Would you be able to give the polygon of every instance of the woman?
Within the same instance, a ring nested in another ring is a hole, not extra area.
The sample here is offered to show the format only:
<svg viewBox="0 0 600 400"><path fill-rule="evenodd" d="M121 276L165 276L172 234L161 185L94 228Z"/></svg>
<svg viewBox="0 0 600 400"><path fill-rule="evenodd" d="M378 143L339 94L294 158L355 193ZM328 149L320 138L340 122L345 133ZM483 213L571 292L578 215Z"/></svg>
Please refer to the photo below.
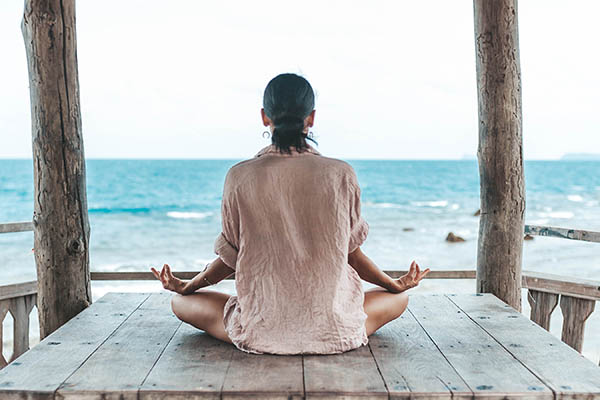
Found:
<svg viewBox="0 0 600 400"><path fill-rule="evenodd" d="M164 288L178 293L172 298L172 308L177 317L219 339L233 344L242 351L253 353L292 354L329 354L345 352L368 343L368 336L385 324L401 315L407 307L408 297L405 291L417 285L430 270L423 270L413 261L407 274L398 279L393 279L383 272L361 251L360 246L366 239L369 227L361 215L360 190L354 169L344 161L323 156L306 141L315 116L313 90L307 80L294 74L282 74L271 80L265 90L261 112L263 122L272 136L272 144L262 149L253 158L236 163L226 175L221 208L222 216L222 230L215 242L214 250L218 257L192 280L183 281L173 276L169 266L165 264L161 272L151 269ZM236 296L210 290L195 291L216 283L235 273ZM361 278L381 287L363 292Z"/></svg>

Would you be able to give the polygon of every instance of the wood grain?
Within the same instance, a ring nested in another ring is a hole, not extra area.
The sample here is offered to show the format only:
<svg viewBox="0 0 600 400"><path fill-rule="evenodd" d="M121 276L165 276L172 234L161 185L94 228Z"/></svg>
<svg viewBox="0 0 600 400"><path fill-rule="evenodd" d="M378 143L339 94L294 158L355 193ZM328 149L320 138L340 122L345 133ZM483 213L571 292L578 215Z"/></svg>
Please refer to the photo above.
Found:
<svg viewBox="0 0 600 400"><path fill-rule="evenodd" d="M67 399L137 399L139 388L174 335L181 322L173 313L170 306L171 294L166 292L151 293L149 298L136 310L107 339L57 390L57 397Z"/></svg>
<svg viewBox="0 0 600 400"><path fill-rule="evenodd" d="M237 351L234 346L217 339L198 329L186 323L183 323L141 386L139 396L140 400L149 400L162 399L166 397L170 399L220 399L221 389L225 380L225 375L230 364L232 352Z"/></svg>
<svg viewBox="0 0 600 400"><path fill-rule="evenodd" d="M474 0L474 16L479 128L478 157L480 180L480 213L477 259L477 293L493 293L516 309L521 310L521 277L525 203L525 184L522 151L522 124L521 79L518 34L517 0Z"/></svg>
<svg viewBox="0 0 600 400"><path fill-rule="evenodd" d="M475 398L492 398L517 397L541 399L553 399L553 393L539 378L534 375L517 360L503 347L444 295L413 295L409 302L410 311L425 330L445 357L474 393Z"/></svg>
<svg viewBox="0 0 600 400"><path fill-rule="evenodd" d="M33 217L35 257L38 281L38 310L40 333L42 339L76 315L92 303L89 263L89 238L90 232L86 194L85 165L82 132L77 60L75 19L75 0L26 0L22 23L22 30L27 56L31 105L34 183L34 213Z"/></svg>
<svg viewBox="0 0 600 400"><path fill-rule="evenodd" d="M492 295L477 296L464 294L447 297L471 318L473 322L482 327L500 345L530 371L537 376L556 393L557 398L570 399L600 399L600 368L536 324Z"/></svg>
<svg viewBox="0 0 600 400"><path fill-rule="evenodd" d="M400 399L431 398L440 399L461 398L468 399L472 398L473 393L468 386L444 357L422 327L410 312L406 312L400 317L381 328L369 337L369 344L390 395L390 399Z"/></svg>
<svg viewBox="0 0 600 400"><path fill-rule="evenodd" d="M551 316L558 303L559 296L558 294L542 292L536 290L530 289L528 291L528 300L531 309L530 314L530 319L548 331L549 331Z"/></svg>
<svg viewBox="0 0 600 400"><path fill-rule="evenodd" d="M147 299L148 294L138 293L108 293L68 322L62 327L44 339L38 344L0 371L0 399L53 399L56 390L106 339L117 327L123 323L137 307Z"/></svg>

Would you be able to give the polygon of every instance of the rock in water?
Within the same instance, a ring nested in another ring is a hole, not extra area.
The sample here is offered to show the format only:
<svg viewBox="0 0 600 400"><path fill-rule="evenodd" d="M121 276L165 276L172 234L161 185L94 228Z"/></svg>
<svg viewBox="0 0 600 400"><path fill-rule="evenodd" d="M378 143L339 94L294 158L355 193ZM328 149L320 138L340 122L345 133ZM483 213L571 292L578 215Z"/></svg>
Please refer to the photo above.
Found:
<svg viewBox="0 0 600 400"><path fill-rule="evenodd" d="M479 209L472 215L475 216L480 216L481 212L481 210Z"/></svg>
<svg viewBox="0 0 600 400"><path fill-rule="evenodd" d="M449 232L449 233L446 238L446 241L454 243L459 242L465 242L465 239L461 237L456 235L452 232Z"/></svg>
<svg viewBox="0 0 600 400"><path fill-rule="evenodd" d="M405 232L409 232L414 231L414 228L408 227L406 227L402 229Z"/></svg>
<svg viewBox="0 0 600 400"><path fill-rule="evenodd" d="M532 240L535 238L532 235L528 234L527 233L524 237L524 240Z"/></svg>

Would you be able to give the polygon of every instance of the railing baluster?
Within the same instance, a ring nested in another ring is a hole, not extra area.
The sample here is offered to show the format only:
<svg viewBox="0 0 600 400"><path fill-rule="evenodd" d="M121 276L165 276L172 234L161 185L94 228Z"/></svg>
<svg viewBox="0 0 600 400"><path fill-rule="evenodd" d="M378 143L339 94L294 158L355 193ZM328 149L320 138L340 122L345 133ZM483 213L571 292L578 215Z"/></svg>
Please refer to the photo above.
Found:
<svg viewBox="0 0 600 400"><path fill-rule="evenodd" d="M8 363L3 354L3 348L4 350L3 341L3 323L9 308L9 304L11 299L5 300L0 300L0 369L7 365Z"/></svg>
<svg viewBox="0 0 600 400"><path fill-rule="evenodd" d="M593 311L595 306L595 301L586 299L562 295L561 294L560 306L563 316L562 341L581 353L583 345L585 322Z"/></svg>
<svg viewBox="0 0 600 400"><path fill-rule="evenodd" d="M543 292L537 290L529 289L528 292L528 301L531 307L530 319L545 329L549 331L551 315L558 303L559 296L558 294Z"/></svg>
<svg viewBox="0 0 600 400"><path fill-rule="evenodd" d="M13 354L9 361L11 362L29 349L29 336L30 314L34 304L34 295L27 295L12 299L10 311L12 312L14 321L13 329Z"/></svg>

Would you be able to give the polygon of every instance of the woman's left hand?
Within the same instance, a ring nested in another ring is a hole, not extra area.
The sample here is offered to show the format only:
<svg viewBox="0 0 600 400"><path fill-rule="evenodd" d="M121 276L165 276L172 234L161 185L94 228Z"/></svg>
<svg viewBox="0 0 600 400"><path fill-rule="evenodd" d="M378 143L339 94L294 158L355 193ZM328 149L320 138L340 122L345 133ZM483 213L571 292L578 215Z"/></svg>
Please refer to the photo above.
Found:
<svg viewBox="0 0 600 400"><path fill-rule="evenodd" d="M171 271L170 266L165 263L160 273L156 269L151 266L151 270L155 277L160 280L163 285L163 288L180 294L186 294L186 282L174 276Z"/></svg>

